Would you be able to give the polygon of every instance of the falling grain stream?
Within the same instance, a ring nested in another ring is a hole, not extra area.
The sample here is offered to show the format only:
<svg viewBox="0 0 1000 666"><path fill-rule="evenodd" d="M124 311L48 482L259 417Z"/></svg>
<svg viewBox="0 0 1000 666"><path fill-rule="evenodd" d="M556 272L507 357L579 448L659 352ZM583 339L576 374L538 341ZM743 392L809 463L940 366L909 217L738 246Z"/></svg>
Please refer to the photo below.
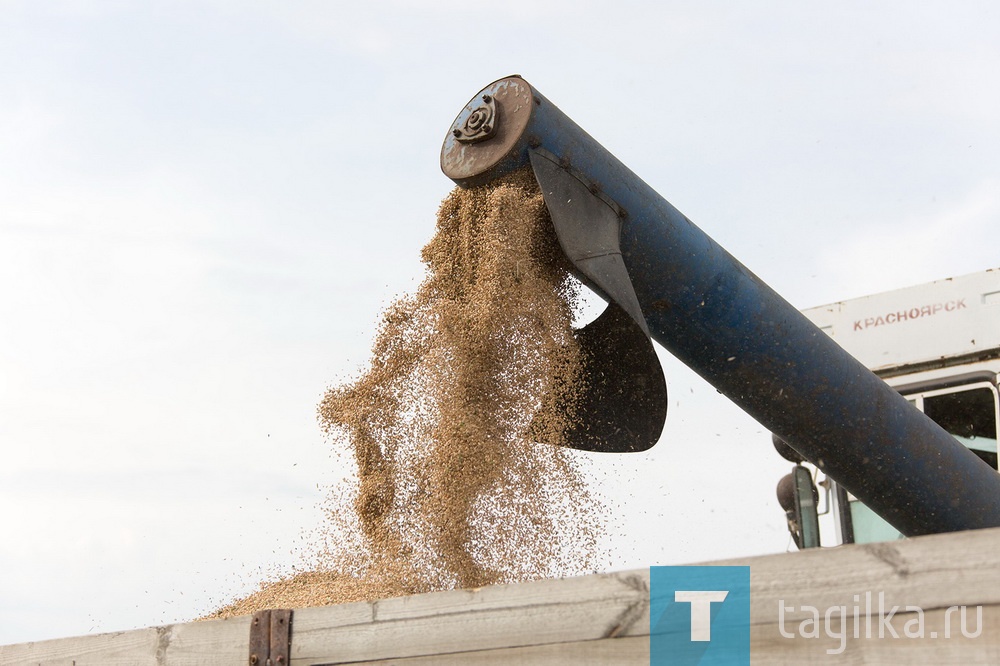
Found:
<svg viewBox="0 0 1000 666"><path fill-rule="evenodd" d="M328 390L318 409L320 425L337 451L349 451L358 475L351 483L334 486L325 504L326 522L315 537L314 567L264 584L258 592L217 611L215 617L250 613L258 609L339 603L460 587L471 587L591 571L595 564L602 515L579 466L580 454L558 445L573 410L539 410L544 400L554 399L569 406L582 385L580 352L570 328L580 292L554 235L540 192L529 170L483 188L454 190L440 206L435 237L421 251L427 274L416 293L398 299L383 314L368 367L357 381Z"/></svg>

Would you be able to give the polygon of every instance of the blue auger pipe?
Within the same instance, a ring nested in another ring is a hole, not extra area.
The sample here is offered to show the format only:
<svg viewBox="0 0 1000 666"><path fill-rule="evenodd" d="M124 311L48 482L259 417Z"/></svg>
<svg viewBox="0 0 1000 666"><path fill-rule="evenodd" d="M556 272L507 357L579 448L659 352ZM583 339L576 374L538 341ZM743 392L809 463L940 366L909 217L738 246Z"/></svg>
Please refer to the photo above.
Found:
<svg viewBox="0 0 1000 666"><path fill-rule="evenodd" d="M619 251L638 305L630 308L628 290L618 293L584 270L583 278L611 301L617 301L641 323L653 338L768 429L789 444L907 536L1000 526L1000 475L861 364L639 178L523 79L514 75L495 82L480 91L459 114L445 138L441 158L443 172L463 188L484 184L516 169L532 164L555 220L554 204L543 172L554 165L573 178L619 217Z"/></svg>

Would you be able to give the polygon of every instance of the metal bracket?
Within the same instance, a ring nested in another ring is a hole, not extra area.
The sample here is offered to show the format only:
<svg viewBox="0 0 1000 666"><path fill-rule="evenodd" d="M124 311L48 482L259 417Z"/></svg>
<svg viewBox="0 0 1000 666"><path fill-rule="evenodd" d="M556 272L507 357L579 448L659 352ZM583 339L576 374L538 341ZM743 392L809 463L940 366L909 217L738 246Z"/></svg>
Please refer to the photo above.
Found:
<svg viewBox="0 0 1000 666"><path fill-rule="evenodd" d="M599 184L587 180L585 176L575 171L567 161L562 161L544 149L533 149L530 153L531 165L541 189L561 247L587 283L610 302L616 303L629 314L645 335L649 337L649 330L622 256L619 243L621 221L625 214L615 202L601 193Z"/></svg>
<svg viewBox="0 0 1000 666"><path fill-rule="evenodd" d="M461 127L457 127L452 131L458 141L465 143L474 143L486 140L495 135L499 119L497 105L493 96L485 93L482 97L483 103L470 113Z"/></svg>
<svg viewBox="0 0 1000 666"><path fill-rule="evenodd" d="M276 609L259 611L253 615L250 627L249 646L249 658L248 662L250 666L288 666L290 659L291 630L292 610L284 609Z"/></svg>

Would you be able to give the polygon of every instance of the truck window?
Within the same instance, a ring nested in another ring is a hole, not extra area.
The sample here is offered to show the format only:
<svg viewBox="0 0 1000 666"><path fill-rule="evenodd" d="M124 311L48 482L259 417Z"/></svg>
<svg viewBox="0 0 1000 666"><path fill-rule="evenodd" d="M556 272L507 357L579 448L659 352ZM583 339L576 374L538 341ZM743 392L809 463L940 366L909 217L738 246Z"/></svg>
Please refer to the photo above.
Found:
<svg viewBox="0 0 1000 666"><path fill-rule="evenodd" d="M987 387L923 397L923 410L928 416L978 455L995 469L997 469L997 439L996 400L994 390Z"/></svg>
<svg viewBox="0 0 1000 666"><path fill-rule="evenodd" d="M899 531L863 503L851 496L850 505L850 513L854 539L854 543L872 543L905 538Z"/></svg>
<svg viewBox="0 0 1000 666"><path fill-rule="evenodd" d="M908 400L981 458L995 470L998 466L997 444L998 430L998 400L997 389L989 384L979 384L975 386L966 386L907 395ZM853 543L869 543L904 538L897 530L857 499L849 495L849 510Z"/></svg>

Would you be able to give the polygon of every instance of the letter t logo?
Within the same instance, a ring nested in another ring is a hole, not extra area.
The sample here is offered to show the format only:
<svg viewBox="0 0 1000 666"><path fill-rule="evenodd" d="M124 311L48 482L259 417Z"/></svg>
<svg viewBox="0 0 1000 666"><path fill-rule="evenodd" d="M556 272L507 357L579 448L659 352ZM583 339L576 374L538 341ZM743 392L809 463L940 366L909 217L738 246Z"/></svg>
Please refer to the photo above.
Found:
<svg viewBox="0 0 1000 666"><path fill-rule="evenodd" d="M723 602L728 595L728 591L696 591L676 590L674 597L675 602L686 602L691 604L691 620L690 624L691 642L706 642L711 640L711 602Z"/></svg>

